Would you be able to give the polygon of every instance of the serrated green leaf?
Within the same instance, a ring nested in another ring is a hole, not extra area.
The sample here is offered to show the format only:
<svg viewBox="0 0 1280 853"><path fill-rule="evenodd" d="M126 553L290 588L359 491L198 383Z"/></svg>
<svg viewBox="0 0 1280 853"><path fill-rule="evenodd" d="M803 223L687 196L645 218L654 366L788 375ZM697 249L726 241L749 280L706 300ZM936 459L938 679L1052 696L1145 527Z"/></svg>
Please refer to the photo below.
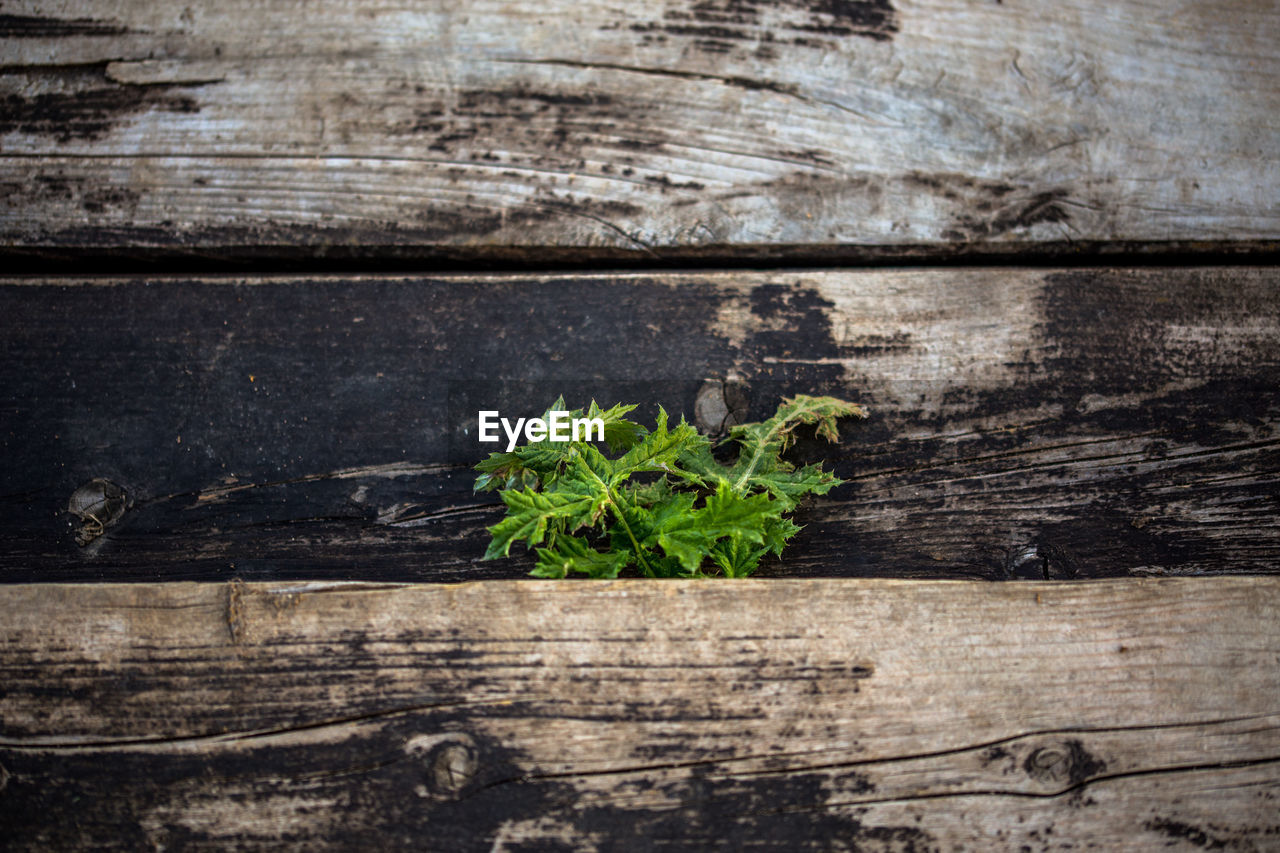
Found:
<svg viewBox="0 0 1280 853"><path fill-rule="evenodd" d="M682 418L674 430L668 430L668 414L660 407L655 429L622 456L614 465L615 473L610 485L615 485L635 473L651 471L669 472L689 476L679 468L677 461L683 452L688 452L707 440Z"/></svg>
<svg viewBox="0 0 1280 853"><path fill-rule="evenodd" d="M600 418L604 423L604 440L612 453L625 452L641 441L647 433L646 428L639 424L624 417L638 407L634 405L615 405L609 409L603 411L593 399L584 417L591 418Z"/></svg>
<svg viewBox="0 0 1280 853"><path fill-rule="evenodd" d="M684 572L679 561L673 557L658 550L659 525L688 513L688 508L697 497L688 493L674 493L670 502L655 507L662 517L657 517L650 509L632 504L616 505L614 514L615 522L609 526L608 531L612 548L616 550L630 550L636 553L636 561L644 575L648 577L680 577Z"/></svg>
<svg viewBox="0 0 1280 853"><path fill-rule="evenodd" d="M784 504L783 509L790 511L808 494L824 494L844 482L815 464L794 471L789 464L778 464L775 458L767 458L758 463L755 470L742 477L741 482L745 491L764 490ZM730 471L730 477L735 483L741 472Z"/></svg>
<svg viewBox="0 0 1280 853"><path fill-rule="evenodd" d="M563 475L555 484L556 493L568 493L586 496L590 501L587 524L595 525L600 521L613 501L613 495L606 486L613 465L593 448L587 447L586 452L574 458Z"/></svg>
<svg viewBox="0 0 1280 853"><path fill-rule="evenodd" d="M585 574L592 578L615 578L633 556L629 551L612 551L605 553L592 548L586 541L578 537L563 535L557 537L554 548L537 548L538 561L536 568L531 572L534 576L546 578L563 578L574 572Z"/></svg>
<svg viewBox="0 0 1280 853"><path fill-rule="evenodd" d="M751 542L762 542L762 530L765 522L780 515L783 508L766 494L757 494L746 496L735 493L727 483L721 483L715 494L708 496L702 509L695 512L699 526L718 537L725 536L737 536Z"/></svg>
<svg viewBox="0 0 1280 853"><path fill-rule="evenodd" d="M636 484L628 483L623 492L629 503L642 507L647 507L664 502L674 494L671 484L665 475L650 483L644 484Z"/></svg>
<svg viewBox="0 0 1280 853"><path fill-rule="evenodd" d="M647 548L660 547L665 555L677 561L684 572L697 572L703 560L714 541L714 536L699 527L697 515L693 508L696 498L693 493L674 493L667 501L654 507L647 517L647 529L642 532L641 544Z"/></svg>
<svg viewBox="0 0 1280 853"><path fill-rule="evenodd" d="M704 485L710 488L715 488L721 483L731 483L730 470L715 459L709 442L690 443L681 454L678 461L679 470L686 475L683 479L696 485Z"/></svg>
<svg viewBox="0 0 1280 853"><path fill-rule="evenodd" d="M763 527L763 552L772 553L776 556L780 556L783 549L788 541L802 529L790 519L783 516L766 521Z"/></svg>
<svg viewBox="0 0 1280 853"><path fill-rule="evenodd" d="M765 550L760 547L749 544L736 537L729 537L718 542L711 554L713 561L719 566L727 578L740 578L747 577L755 571Z"/></svg>
<svg viewBox="0 0 1280 853"><path fill-rule="evenodd" d="M835 424L837 417L850 415L866 417L863 407L830 397L814 397L799 395L794 398L785 398L773 417L761 423L739 425L731 429L730 436L742 446L742 454L732 473L733 487L736 492L743 493L749 491L752 478L762 471L790 470L778 457L794 439L794 429L803 424L817 424L818 433L832 441L838 439Z"/></svg>
<svg viewBox="0 0 1280 853"><path fill-rule="evenodd" d="M802 424L816 424L816 434L832 442L838 442L837 419L841 417L854 417L865 418L867 414L864 407L828 396L818 397L798 394L795 398L785 398L773 417L760 423L738 425L730 428L730 438L741 439L750 451L750 444L767 444L778 442L784 452L794 440L794 430Z"/></svg>
<svg viewBox="0 0 1280 853"><path fill-rule="evenodd" d="M639 541L643 547L660 547L665 555L678 561L684 572L697 573L719 538L733 536L749 542L761 543L763 539L763 526L766 520L777 515L780 509L764 494L745 497L735 494L727 484L721 484L716 494L709 496L702 508L694 509L694 496L689 493L678 493L651 512L637 514L643 518L640 524L643 534Z"/></svg>
<svg viewBox="0 0 1280 853"><path fill-rule="evenodd" d="M537 488L555 481L574 457L593 445L586 441L552 441L548 435L542 439L528 443L508 452L494 452L475 467L481 474L475 483L475 491L490 491L500 488L524 487ZM593 400L585 413L582 409L566 410L564 400L561 396L541 414L542 420L549 422L552 411L567 411L567 417L570 421L581 418L600 418L604 424L604 439L614 453L632 447L642 439L647 432L641 425L625 419L625 415L634 409L635 405L616 405L604 411Z"/></svg>
<svg viewBox="0 0 1280 853"><path fill-rule="evenodd" d="M542 493L529 490L507 490L500 495L508 508L508 515L497 524L488 528L493 538L484 556L484 560L508 556L510 547L515 541L523 540L531 547L542 542L549 524L555 521L563 521L565 529L572 530L589 519L592 496L564 492Z"/></svg>
<svg viewBox="0 0 1280 853"><path fill-rule="evenodd" d="M477 464L476 469L482 473L477 479L474 487L474 491L489 491L506 487L507 483L524 471L525 465L519 456L513 452L495 452Z"/></svg>

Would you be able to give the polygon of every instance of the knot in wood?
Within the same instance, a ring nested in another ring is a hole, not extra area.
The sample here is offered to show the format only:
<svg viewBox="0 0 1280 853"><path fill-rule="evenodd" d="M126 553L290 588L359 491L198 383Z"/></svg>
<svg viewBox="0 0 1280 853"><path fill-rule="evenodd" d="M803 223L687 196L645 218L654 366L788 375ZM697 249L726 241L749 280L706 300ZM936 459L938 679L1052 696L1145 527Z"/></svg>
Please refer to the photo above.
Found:
<svg viewBox="0 0 1280 853"><path fill-rule="evenodd" d="M749 396L747 383L734 379L708 379L700 388L695 399L694 416L696 426L706 435L722 435L731 427L745 422L749 409Z"/></svg>
<svg viewBox="0 0 1280 853"><path fill-rule="evenodd" d="M1033 751L1027 758L1024 764L1024 768L1031 777L1041 782L1065 782L1069 777L1069 755L1065 750L1055 747L1045 747Z"/></svg>
<svg viewBox="0 0 1280 853"><path fill-rule="evenodd" d="M479 764L476 750L469 744L457 741L448 741L434 748L428 759L428 784L433 794L442 797L453 798L458 796L476 776Z"/></svg>
<svg viewBox="0 0 1280 853"><path fill-rule="evenodd" d="M1064 549L1042 541L1038 541L1031 544L1011 550L1005 562L1004 570L1006 579L1049 580L1069 579L1077 576L1076 564Z"/></svg>
<svg viewBox="0 0 1280 853"><path fill-rule="evenodd" d="M1080 740L1070 740L1059 744L1038 748L1029 754L1023 764L1024 771L1038 782L1054 785L1076 786L1106 771L1106 763L1088 752Z"/></svg>
<svg viewBox="0 0 1280 853"><path fill-rule="evenodd" d="M81 525L75 534L75 540L79 546L85 546L102 535L108 527L117 522L124 513L127 505L127 497L123 488L103 478L95 478L75 489L68 501L67 511L81 520Z"/></svg>

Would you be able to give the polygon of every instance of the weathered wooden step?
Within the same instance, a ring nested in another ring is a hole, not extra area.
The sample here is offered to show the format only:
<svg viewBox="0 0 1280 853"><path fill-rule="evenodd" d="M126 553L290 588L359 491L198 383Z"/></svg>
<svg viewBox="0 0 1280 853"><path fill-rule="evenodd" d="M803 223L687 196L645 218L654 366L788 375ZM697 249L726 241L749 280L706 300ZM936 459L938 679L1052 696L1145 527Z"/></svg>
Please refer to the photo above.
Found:
<svg viewBox="0 0 1280 853"><path fill-rule="evenodd" d="M1280 736L1280 583L1278 578L1186 578L1005 585L881 580L759 581L491 582L461 585L204 584L20 585L0 588L0 820L11 850L102 847L509 850L806 850L929 851L1049 849L1275 849Z"/></svg>
<svg viewBox="0 0 1280 853"><path fill-rule="evenodd" d="M1280 88L1280 12L1259 0L1214 0L1166 10L1141 2L1025 4L927 0L796 2L674 0L660 4L497 2L402 4L389 2L206 0L175 5L131 0L71 13L64 4L39 0L0 17L0 242L13 258L31 250L46 259L102 250L132 257L165 252L235 261L285 248L301 256L504 258L693 258L703 254L813 254L843 247L834 257L956 256L975 251L1070 251L1117 244L1165 248L1241 243L1274 250L1280 235Z"/></svg>
<svg viewBox="0 0 1280 853"><path fill-rule="evenodd" d="M374 580L457 580L525 575L527 559L482 563L487 527L502 515L496 496L472 494L473 464L493 448L475 441L479 409L534 417L561 393L571 402L640 402L646 419L661 405L694 418L696 401L729 381L745 383L750 418L767 417L783 394L830 393L867 403L872 417L844 428L841 444L801 443L795 458L827 461L848 483L800 512L804 529L784 559L764 566L765 576L867 576L979 578L1076 578L1133 574L1272 573L1280 566L1277 484L1280 470L1280 281L1272 268L1022 269L457 276L51 278L0 281L0 391L6 476L0 525L0 581L340 578ZM99 477L125 490L123 514L94 541L78 546L68 499Z"/></svg>

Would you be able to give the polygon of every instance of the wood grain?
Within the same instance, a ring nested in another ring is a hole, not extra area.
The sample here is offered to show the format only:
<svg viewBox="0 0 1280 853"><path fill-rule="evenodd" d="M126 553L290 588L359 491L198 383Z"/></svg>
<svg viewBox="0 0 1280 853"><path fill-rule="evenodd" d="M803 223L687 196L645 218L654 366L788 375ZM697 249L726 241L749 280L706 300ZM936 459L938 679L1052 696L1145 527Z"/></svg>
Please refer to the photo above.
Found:
<svg viewBox="0 0 1280 853"><path fill-rule="evenodd" d="M783 560L765 565L764 575L1062 579L1120 574L1270 573L1280 566L1277 484L1280 470L1280 282L1271 268L1117 270L972 270L519 276L34 279L0 283L0 442L6 473L0 518L0 578L5 581L331 578L445 580L522 576L532 565L525 556L482 564L487 533L503 512L495 495L473 495L471 466L495 447L476 441L476 412L493 408L513 418L538 415L560 393L576 406L590 399L643 402L640 416L651 423L659 405L690 417L728 381L746 383L748 418L767 418L784 394L831 393L868 404L871 418L846 425L839 446L806 440L793 451L796 461L824 461L849 483L800 510L803 530ZM97 477L124 488L129 506L107 533L81 548L67 501Z"/></svg>
<svg viewBox="0 0 1280 853"><path fill-rule="evenodd" d="M833 850L1273 849L1280 838L1280 581L1272 577L989 585L882 581L491 583L452 586L309 584L18 585L0 588L0 781L0 815L11 850L115 846L198 849L267 847L498 850L802 849Z"/></svg>
<svg viewBox="0 0 1280 853"><path fill-rule="evenodd" d="M1263 0L1215 0L1171 7L1137 0L1040 4L915 0L675 0L661 4L482 2L194 2L175 5L127 0L89 4L8 2L0 19L0 241L14 258L31 249L45 259L78 249L167 250L236 259L302 247L310 258L408 251L408 257L677 259L791 248L803 255L839 247L897 258L1056 247L1062 252L1112 244L1189 247L1238 243L1274 249L1279 232L1280 13Z"/></svg>

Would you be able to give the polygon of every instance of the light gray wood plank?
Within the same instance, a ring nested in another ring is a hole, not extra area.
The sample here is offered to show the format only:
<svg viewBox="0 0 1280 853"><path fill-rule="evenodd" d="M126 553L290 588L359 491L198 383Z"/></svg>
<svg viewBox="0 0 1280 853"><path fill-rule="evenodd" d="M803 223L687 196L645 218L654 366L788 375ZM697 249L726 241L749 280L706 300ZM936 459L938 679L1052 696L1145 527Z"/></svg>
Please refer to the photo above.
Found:
<svg viewBox="0 0 1280 853"><path fill-rule="evenodd" d="M866 850L1057 849L1274 848L1280 749L1280 581L1272 577L992 585L902 581L642 582L590 583L498 582L450 586L311 584L20 585L1 588L0 808L20 848L93 844L106 837L160 846L368 845L513 850L524 844L582 849L855 849Z"/></svg>
<svg viewBox="0 0 1280 853"><path fill-rule="evenodd" d="M784 247L896 247L903 251L1108 243L1196 245L1196 241L1275 241L1280 234L1280 50L1280 11L1262 0L1215 0L1172 7L1148 2L972 3L959 0L856 0L811 4L777 0L675 0L661 4L482 2L197 2L175 5L126 0L93 4L7 3L1 24L0 241L11 246L206 248L293 245L335 253L359 246L433 247L478 257L514 247L565 248L648 257Z"/></svg>

